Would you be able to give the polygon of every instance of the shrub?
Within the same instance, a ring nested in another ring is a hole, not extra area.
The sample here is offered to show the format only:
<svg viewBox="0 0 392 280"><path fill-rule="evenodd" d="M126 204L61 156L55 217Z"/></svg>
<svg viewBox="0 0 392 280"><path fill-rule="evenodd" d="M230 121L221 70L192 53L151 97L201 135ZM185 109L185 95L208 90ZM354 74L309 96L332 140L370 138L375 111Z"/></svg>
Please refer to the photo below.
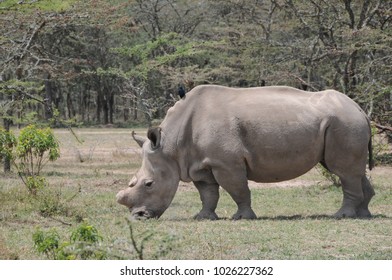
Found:
<svg viewBox="0 0 392 280"><path fill-rule="evenodd" d="M80 259L84 260L89 259L106 259L106 253L98 247L99 243L103 239L99 234L97 229L93 226L85 222L84 222L71 233L69 240L69 242L61 242L60 237L55 227L46 232L42 231L41 229L37 229L33 236L34 245L37 251L42 254L45 254L48 259L59 260L63 260Z"/></svg>
<svg viewBox="0 0 392 280"><path fill-rule="evenodd" d="M40 176L40 173L45 164L49 161L53 161L60 157L60 153L59 144L52 131L50 128L38 128L34 125L29 125L21 130L17 139L11 131L0 130L0 159L6 158L9 159L17 170L19 175L30 194L36 195L38 190L44 188L47 184L45 178Z"/></svg>
<svg viewBox="0 0 392 280"><path fill-rule="evenodd" d="M73 244L73 251L75 251L80 258L85 260L88 259L106 259L106 253L102 250L100 250L96 247L103 239L99 234L97 229L93 226L85 222L83 222L80 226L73 231L70 238L71 244Z"/></svg>
<svg viewBox="0 0 392 280"><path fill-rule="evenodd" d="M44 128L42 129L38 128L34 125L30 125L22 129L18 138L16 149L16 165L19 173L20 173L24 176L39 176L40 173L44 165L49 161L55 161L60 155L59 144L50 128Z"/></svg>
<svg viewBox="0 0 392 280"><path fill-rule="evenodd" d="M70 244L66 243L60 243L60 237L56 229L52 228L47 232L42 231L41 229L37 229L33 236L34 245L36 249L39 253L45 254L48 259L58 260L65 259L73 259L72 254L67 253L63 250Z"/></svg>

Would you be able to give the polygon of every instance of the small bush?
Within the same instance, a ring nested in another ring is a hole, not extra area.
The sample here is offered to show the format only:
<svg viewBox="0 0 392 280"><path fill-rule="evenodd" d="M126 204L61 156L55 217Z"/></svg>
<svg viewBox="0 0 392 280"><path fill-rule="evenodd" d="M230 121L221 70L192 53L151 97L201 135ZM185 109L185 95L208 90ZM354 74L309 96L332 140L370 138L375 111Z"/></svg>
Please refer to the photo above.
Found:
<svg viewBox="0 0 392 280"><path fill-rule="evenodd" d="M34 125L30 125L21 130L16 147L15 164L19 173L23 176L39 176L40 173L44 165L49 161L55 161L60 155L59 144L52 131L50 128L39 129Z"/></svg>
<svg viewBox="0 0 392 280"><path fill-rule="evenodd" d="M63 260L80 259L84 260L91 259L106 259L106 253L98 247L99 243L103 239L99 234L97 229L93 226L85 222L84 222L72 232L69 239L71 241L61 242L60 237L56 229L53 228L46 232L42 231L41 229L37 229L33 236L34 246L39 253L44 254L48 259L59 260Z"/></svg>
<svg viewBox="0 0 392 280"><path fill-rule="evenodd" d="M72 259L72 255L65 252L64 249L70 244L66 243L60 243L60 237L56 229L52 228L47 232L42 231L41 229L37 229L33 236L34 245L36 249L39 253L44 254L49 259L57 260L66 259Z"/></svg>
<svg viewBox="0 0 392 280"><path fill-rule="evenodd" d="M99 234L97 229L93 226L83 222L77 229L73 231L70 238L71 242L74 248L73 250L77 252L81 259L106 259L106 254L103 250L98 250L95 245L98 245L103 239Z"/></svg>
<svg viewBox="0 0 392 280"><path fill-rule="evenodd" d="M0 130L0 159L4 158L10 160L15 168L16 168L20 177L30 194L36 195L38 190L44 188L47 184L45 178L40 177L40 173L45 164L49 161L53 161L59 158L60 154L59 144L52 131L50 128L39 129L34 125L29 125L21 130L17 139L11 131L8 132L3 129Z"/></svg>

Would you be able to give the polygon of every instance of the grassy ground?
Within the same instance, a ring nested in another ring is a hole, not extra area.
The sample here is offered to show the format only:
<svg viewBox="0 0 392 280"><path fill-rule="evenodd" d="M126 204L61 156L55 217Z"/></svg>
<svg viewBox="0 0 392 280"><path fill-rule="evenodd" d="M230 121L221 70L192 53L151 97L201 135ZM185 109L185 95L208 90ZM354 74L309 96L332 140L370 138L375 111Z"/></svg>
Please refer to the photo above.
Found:
<svg viewBox="0 0 392 280"><path fill-rule="evenodd" d="M378 167L371 174L376 194L369 207L375 217L370 220L335 220L329 217L340 207L342 197L341 190L328 184L318 172L314 170L296 180L277 184L261 184L251 183L253 207L259 219L255 221L233 221L229 219L236 209L230 197L222 190L217 212L222 219L218 221L195 221L190 218L200 210L201 205L196 189L189 184L181 184L172 204L160 219L132 223L133 236L138 246L147 235L151 234L151 238L144 241L143 258L188 259L392 259L392 167ZM54 131L61 142L61 158L45 167L44 174L50 182L50 188L34 199L29 195L16 175L0 175L0 259L42 259L46 257L36 252L31 235L39 228L45 230L56 228L63 240L68 241L70 234L83 220L95 226L103 238L99 248L107 253L108 258L136 258L137 254L132 244L126 208L114 202L116 193L126 186L131 176L139 168L141 161L139 149L131 139L130 129L81 129L75 131L83 143L79 143L66 129Z"/></svg>

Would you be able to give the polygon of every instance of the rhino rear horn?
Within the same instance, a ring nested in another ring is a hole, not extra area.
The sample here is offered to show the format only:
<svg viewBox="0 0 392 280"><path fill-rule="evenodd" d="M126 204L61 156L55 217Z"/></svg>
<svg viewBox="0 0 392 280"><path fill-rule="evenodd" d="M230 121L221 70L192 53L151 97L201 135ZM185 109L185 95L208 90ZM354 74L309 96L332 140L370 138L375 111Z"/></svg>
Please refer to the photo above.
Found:
<svg viewBox="0 0 392 280"><path fill-rule="evenodd" d="M132 132L132 136L133 138L137 143L140 147L142 147L144 143L147 139L147 138L136 135L136 134L133 130Z"/></svg>
<svg viewBox="0 0 392 280"><path fill-rule="evenodd" d="M156 127L154 128L150 128L147 133L147 136L148 138L151 142L151 147L152 149L156 149L160 147L161 133L161 129L160 127Z"/></svg>

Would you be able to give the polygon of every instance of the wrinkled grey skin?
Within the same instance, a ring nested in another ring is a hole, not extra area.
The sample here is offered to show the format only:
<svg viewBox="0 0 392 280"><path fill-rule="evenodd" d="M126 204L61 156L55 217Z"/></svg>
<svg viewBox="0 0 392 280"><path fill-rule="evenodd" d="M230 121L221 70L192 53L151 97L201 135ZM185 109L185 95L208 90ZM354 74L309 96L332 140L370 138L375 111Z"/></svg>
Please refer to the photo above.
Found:
<svg viewBox="0 0 392 280"><path fill-rule="evenodd" d="M143 160L141 168L130 182L129 187L117 193L117 201L128 207L135 218L159 218L170 204L178 187L179 181L193 182L200 194L202 209L194 218L199 219L218 219L215 211L219 197L219 186L226 190L237 204L239 210L234 214L233 219L252 219L257 217L251 207L251 197L248 185L248 180L259 182L277 182L294 178L304 174L320 162L341 179L343 192L343 202L339 211L334 215L338 218L349 217L371 217L367 206L374 193L373 189L365 175L369 152L369 164L371 160L371 134L369 121L358 105L345 95L333 90L311 93L287 87L270 87L239 89L208 85L196 87L170 109L159 128L150 129L146 138L132 135L143 149Z"/></svg>

